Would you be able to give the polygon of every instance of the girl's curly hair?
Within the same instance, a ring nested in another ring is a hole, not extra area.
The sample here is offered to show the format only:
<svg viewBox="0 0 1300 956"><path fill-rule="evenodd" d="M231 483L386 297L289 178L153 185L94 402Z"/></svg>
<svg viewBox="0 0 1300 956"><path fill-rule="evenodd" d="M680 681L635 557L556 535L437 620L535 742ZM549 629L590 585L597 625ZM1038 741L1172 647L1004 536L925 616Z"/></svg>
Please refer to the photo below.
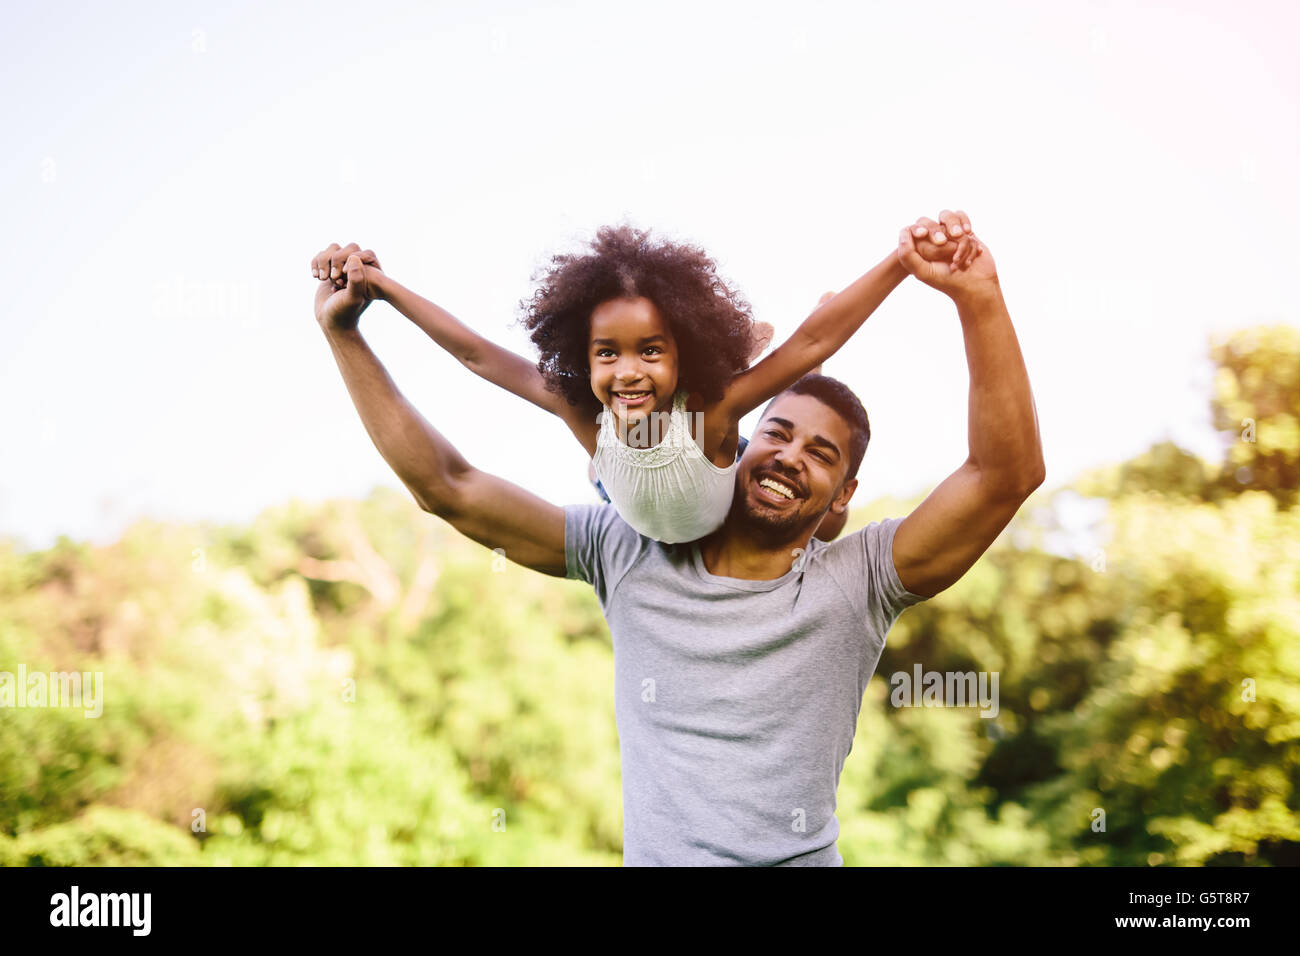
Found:
<svg viewBox="0 0 1300 956"><path fill-rule="evenodd" d="M717 274L715 261L697 246L650 239L649 231L625 225L600 227L586 254L555 254L540 276L540 286L529 300L521 301L522 320L541 356L537 366L549 390L563 396L573 406L592 405L596 400L591 390L588 345L591 313L602 302L625 297L644 297L653 302L670 329L678 347L678 388L701 394L708 403L719 400L732 377L746 368L755 345L751 305Z"/></svg>

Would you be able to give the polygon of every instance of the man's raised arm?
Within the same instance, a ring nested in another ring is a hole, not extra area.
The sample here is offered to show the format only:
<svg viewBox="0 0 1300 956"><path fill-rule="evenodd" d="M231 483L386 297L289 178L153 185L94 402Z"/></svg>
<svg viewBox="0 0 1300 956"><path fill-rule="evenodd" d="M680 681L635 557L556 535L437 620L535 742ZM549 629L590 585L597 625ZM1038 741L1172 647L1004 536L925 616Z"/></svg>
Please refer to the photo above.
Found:
<svg viewBox="0 0 1300 956"><path fill-rule="evenodd" d="M969 221L964 214L943 212L938 223L923 219L900 235L899 258L910 273L954 299L963 331L970 378L968 435L969 458L900 523L893 541L893 557L900 581L910 592L930 598L956 582L992 544L1025 500L1044 480L1045 472L1035 406L1023 358L999 287L993 258L983 246L965 270L951 271L947 263L929 262L916 253L915 241L928 233L931 240L948 241L958 237L969 239Z"/></svg>
<svg viewBox="0 0 1300 956"><path fill-rule="evenodd" d="M353 245L340 249L335 243L312 260L312 271L320 280L314 309L355 405L374 444L423 510L444 519L460 532L492 549L501 549L509 560L551 575L566 575L564 510L511 483L472 467L406 400L361 335L357 324L371 297L366 289L360 251ZM379 267L373 257L366 262L372 270ZM342 288L335 287L342 276L348 280Z"/></svg>

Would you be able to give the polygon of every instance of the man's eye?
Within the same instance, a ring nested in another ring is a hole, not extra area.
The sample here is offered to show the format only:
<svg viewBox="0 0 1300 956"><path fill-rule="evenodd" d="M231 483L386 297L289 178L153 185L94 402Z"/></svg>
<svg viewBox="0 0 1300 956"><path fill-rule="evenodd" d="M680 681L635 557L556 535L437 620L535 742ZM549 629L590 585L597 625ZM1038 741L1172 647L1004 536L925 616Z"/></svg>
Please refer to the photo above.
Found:
<svg viewBox="0 0 1300 956"><path fill-rule="evenodd" d="M771 436L776 438L780 438L782 437L779 432L769 429L764 432L765 435Z"/></svg>

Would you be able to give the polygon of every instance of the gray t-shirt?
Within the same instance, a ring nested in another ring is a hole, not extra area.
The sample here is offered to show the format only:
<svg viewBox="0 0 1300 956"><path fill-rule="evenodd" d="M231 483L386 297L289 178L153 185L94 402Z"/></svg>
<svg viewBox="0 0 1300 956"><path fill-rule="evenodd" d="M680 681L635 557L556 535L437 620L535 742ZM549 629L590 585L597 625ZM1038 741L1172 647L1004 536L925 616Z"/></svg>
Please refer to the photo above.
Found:
<svg viewBox="0 0 1300 956"><path fill-rule="evenodd" d="M625 865L841 865L835 809L839 774L850 750L865 688L877 665L889 628L903 609L925 599L903 588L892 561L892 540L901 517L876 522L829 544L814 538L785 575L773 580L746 580L709 574L695 543L666 545L637 534L609 504L565 506L567 578L583 579L594 587L612 634L615 669L615 708L622 761Z"/></svg>

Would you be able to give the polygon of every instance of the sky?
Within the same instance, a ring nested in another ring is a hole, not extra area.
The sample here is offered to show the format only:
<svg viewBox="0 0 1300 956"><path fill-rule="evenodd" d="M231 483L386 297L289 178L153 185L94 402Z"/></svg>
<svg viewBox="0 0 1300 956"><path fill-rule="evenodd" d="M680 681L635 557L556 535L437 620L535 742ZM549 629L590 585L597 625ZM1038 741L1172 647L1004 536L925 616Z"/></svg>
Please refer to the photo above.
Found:
<svg viewBox="0 0 1300 956"><path fill-rule="evenodd" d="M1035 394L1050 488L1168 438L1212 460L1223 446L1209 420L1210 337L1256 324L1296 323L1300 64L1293 51L1300 8L1278 3L856 3L540 3L28 5L8 11L1 41L0 258L10 283L0 314L0 532L36 549L63 535L107 543L134 519L244 521L277 502L364 495L377 484L402 487L366 435L312 312L311 257L332 242L374 249L389 274L500 344L534 355L517 319L538 267L608 223L627 222L704 247L781 339L793 332L824 292L842 289L893 251L900 227L945 208L965 210L994 258ZM864 400L873 429L855 500L926 493L965 460L968 384L961 328L950 299L909 278L825 367ZM595 501L582 449L558 419L473 376L388 304L371 305L361 330L403 393L472 462L559 504Z"/></svg>

